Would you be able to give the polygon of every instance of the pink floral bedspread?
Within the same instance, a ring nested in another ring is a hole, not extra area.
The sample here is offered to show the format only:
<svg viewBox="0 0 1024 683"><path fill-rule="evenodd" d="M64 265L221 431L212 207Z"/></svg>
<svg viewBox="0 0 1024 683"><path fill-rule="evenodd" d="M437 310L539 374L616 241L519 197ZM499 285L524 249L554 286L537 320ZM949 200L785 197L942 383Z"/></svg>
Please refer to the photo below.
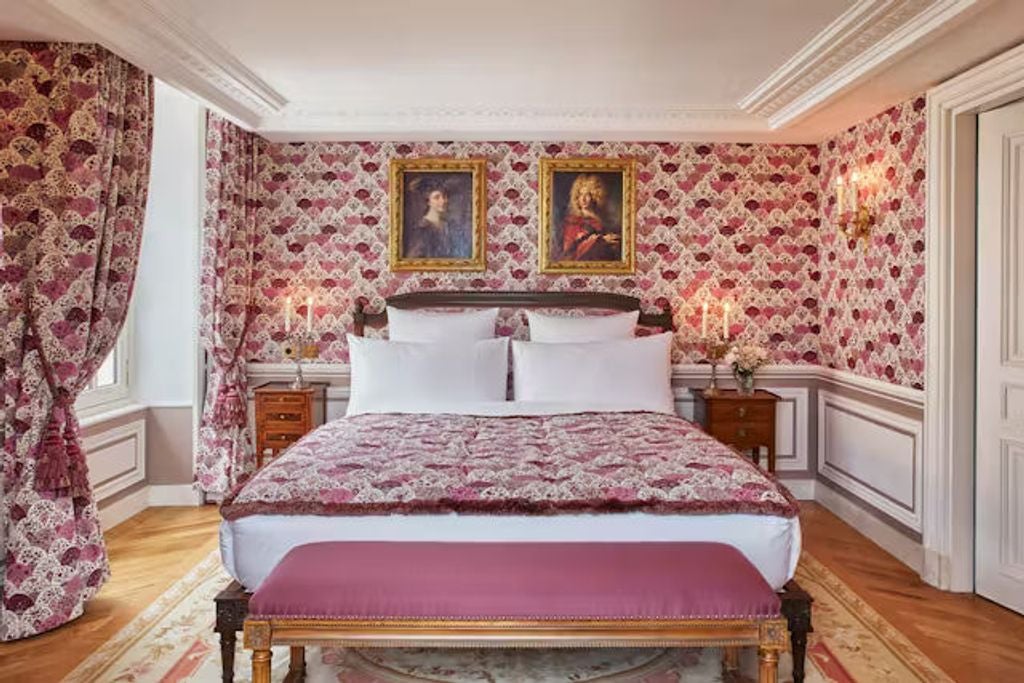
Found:
<svg viewBox="0 0 1024 683"><path fill-rule="evenodd" d="M412 414L362 415L335 420L313 431L234 491L221 506L222 517L229 520L256 514L299 515L435 514L440 513L515 514L600 513L639 511L650 513L743 513L793 517L799 509L789 492L753 464L683 419L655 413L583 413L566 415L499 417Z"/></svg>

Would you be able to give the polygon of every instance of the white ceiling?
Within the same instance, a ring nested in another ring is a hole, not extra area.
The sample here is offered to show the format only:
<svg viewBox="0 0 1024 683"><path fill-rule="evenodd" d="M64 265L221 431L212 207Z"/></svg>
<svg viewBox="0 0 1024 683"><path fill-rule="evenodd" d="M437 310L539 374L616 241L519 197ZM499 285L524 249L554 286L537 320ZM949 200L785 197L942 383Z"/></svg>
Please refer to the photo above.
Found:
<svg viewBox="0 0 1024 683"><path fill-rule="evenodd" d="M248 127L278 140L403 138L410 139L716 139L812 142L932 85L1001 50L1024 40L1024 0L519 0L510 3L491 0L89 0L3 1L0 17L0 38L96 40L166 81L201 98Z"/></svg>

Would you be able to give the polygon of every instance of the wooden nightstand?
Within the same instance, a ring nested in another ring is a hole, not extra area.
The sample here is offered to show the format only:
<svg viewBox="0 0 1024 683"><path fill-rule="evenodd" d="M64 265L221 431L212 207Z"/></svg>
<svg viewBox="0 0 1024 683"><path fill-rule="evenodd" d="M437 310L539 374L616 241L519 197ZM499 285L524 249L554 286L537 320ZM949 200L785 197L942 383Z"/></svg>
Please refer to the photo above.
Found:
<svg viewBox="0 0 1024 683"><path fill-rule="evenodd" d="M255 388L255 435L257 467L262 467L266 450L273 457L324 421L326 383L312 383L302 389L291 389L287 383L277 383L271 382Z"/></svg>
<svg viewBox="0 0 1024 683"><path fill-rule="evenodd" d="M776 403L780 398L769 391L756 390L753 395L741 395L736 390L720 390L716 396L705 396L703 391L695 389L695 420L712 436L722 442L738 449L752 451L754 463L760 465L760 446L766 446L768 453L768 472L775 472L776 461L775 442L775 423Z"/></svg>

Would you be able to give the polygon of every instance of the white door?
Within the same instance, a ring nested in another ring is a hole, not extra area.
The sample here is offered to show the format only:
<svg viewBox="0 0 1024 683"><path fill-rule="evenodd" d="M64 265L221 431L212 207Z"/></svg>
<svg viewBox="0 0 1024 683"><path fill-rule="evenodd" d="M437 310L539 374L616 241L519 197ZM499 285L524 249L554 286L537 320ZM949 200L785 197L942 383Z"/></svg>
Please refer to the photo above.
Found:
<svg viewBox="0 0 1024 683"><path fill-rule="evenodd" d="M980 115L978 132L977 355L976 478L976 593L1024 614L1024 100Z"/></svg>

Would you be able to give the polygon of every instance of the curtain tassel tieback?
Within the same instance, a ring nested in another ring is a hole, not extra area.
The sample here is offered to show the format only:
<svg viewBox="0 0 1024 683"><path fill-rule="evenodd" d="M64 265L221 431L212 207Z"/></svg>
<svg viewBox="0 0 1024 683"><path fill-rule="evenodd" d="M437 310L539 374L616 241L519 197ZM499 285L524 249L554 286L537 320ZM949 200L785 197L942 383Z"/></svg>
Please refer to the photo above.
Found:
<svg viewBox="0 0 1024 683"><path fill-rule="evenodd" d="M217 424L223 427L244 426L247 420L247 406L237 385L226 380L220 386L214 407L214 419Z"/></svg>
<svg viewBox="0 0 1024 683"><path fill-rule="evenodd" d="M73 496L85 495L89 487L87 473L84 463L84 454L79 445L76 431L67 401L59 398L54 404L41 442L37 451L35 481L35 490L57 493L68 492Z"/></svg>

